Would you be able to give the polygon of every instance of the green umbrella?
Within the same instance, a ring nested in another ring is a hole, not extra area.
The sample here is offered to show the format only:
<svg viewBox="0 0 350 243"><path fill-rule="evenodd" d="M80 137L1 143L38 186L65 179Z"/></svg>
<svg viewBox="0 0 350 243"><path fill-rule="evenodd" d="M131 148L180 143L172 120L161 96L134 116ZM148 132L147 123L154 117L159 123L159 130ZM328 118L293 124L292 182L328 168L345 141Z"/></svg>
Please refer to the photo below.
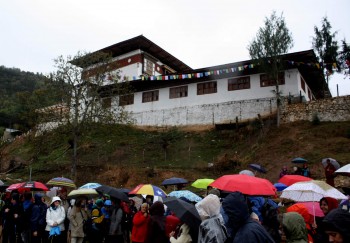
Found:
<svg viewBox="0 0 350 243"><path fill-rule="evenodd" d="M213 179L208 179L204 178L206 179L198 179L190 185L192 186L199 189L207 189L208 185L212 183L215 180Z"/></svg>

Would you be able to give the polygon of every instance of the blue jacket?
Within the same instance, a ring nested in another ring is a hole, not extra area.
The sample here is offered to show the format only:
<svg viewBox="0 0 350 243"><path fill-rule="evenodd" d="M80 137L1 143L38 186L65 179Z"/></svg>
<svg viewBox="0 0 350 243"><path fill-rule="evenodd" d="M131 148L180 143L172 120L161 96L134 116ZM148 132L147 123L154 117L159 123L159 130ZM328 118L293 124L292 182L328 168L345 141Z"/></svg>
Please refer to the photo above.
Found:
<svg viewBox="0 0 350 243"><path fill-rule="evenodd" d="M44 230L44 229L46 225L46 214L47 208L46 204L42 202L42 197L43 195L39 193L36 193L34 197L35 201L33 206L32 209L32 213L31 217L30 222L31 231L34 232L40 230Z"/></svg>

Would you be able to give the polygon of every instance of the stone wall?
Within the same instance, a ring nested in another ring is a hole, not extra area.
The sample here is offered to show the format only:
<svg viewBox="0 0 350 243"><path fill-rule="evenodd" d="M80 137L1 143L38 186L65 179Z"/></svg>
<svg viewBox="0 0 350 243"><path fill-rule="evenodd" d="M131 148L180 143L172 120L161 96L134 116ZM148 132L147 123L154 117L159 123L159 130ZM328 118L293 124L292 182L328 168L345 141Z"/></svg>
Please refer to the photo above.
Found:
<svg viewBox="0 0 350 243"><path fill-rule="evenodd" d="M312 121L314 116L317 115L320 121L350 121L350 96L342 96L338 97L330 98L326 99L316 100L304 103L292 104L287 104L283 106L282 110L281 123L286 123L298 121Z"/></svg>

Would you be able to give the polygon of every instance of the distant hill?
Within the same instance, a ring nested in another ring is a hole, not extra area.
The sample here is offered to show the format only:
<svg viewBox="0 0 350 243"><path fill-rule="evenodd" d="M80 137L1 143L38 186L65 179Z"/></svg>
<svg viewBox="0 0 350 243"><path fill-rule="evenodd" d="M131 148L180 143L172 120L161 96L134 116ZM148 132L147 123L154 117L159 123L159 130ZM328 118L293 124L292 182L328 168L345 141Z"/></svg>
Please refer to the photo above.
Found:
<svg viewBox="0 0 350 243"><path fill-rule="evenodd" d="M9 127L24 130L28 129L31 125L29 120L23 118L23 113L30 111L30 103L34 97L35 92L47 90L50 85L46 76L42 75L43 74L22 71L17 68L8 68L4 66L0 66L0 127L4 128ZM55 100L46 95L46 98L41 100L34 105L38 106L45 106L54 103ZM36 103L32 102L32 105ZM33 106L31 108L34 109Z"/></svg>

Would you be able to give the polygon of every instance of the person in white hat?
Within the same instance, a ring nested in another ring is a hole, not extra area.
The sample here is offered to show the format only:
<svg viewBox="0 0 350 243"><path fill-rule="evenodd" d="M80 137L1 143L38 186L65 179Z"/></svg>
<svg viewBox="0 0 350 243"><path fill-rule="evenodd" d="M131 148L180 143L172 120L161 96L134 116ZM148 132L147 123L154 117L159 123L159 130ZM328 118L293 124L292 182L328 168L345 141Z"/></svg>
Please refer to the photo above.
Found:
<svg viewBox="0 0 350 243"><path fill-rule="evenodd" d="M59 243L64 241L61 240L62 236L61 232L65 231L64 221L66 216L64 208L60 205L61 201L60 197L54 196L51 201L50 206L47 210L46 217L46 221L47 225L45 229L48 235L48 237L52 238L51 242L55 242Z"/></svg>

